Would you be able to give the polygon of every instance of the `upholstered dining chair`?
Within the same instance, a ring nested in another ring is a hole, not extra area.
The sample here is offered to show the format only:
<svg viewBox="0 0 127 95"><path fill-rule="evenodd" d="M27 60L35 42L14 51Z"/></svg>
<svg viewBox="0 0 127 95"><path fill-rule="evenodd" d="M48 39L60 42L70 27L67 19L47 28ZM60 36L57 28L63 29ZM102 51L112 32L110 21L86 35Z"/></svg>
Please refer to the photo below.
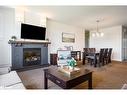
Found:
<svg viewBox="0 0 127 95"><path fill-rule="evenodd" d="M95 53L96 51L96 49L94 48L88 48L90 49L90 53Z"/></svg>
<svg viewBox="0 0 127 95"><path fill-rule="evenodd" d="M112 48L109 48L107 55L106 59L105 57L106 64L111 63L111 60Z"/></svg>
<svg viewBox="0 0 127 95"><path fill-rule="evenodd" d="M87 59L87 56L93 55L94 52L95 54L96 50L95 48L83 48L83 64L85 64L85 60ZM88 59L88 61L89 61L89 60Z"/></svg>
<svg viewBox="0 0 127 95"><path fill-rule="evenodd" d="M86 56L88 56L88 52L89 52L88 48L83 48L83 54L82 52L83 58L83 65L85 65Z"/></svg>
<svg viewBox="0 0 127 95"><path fill-rule="evenodd" d="M87 56L86 56L89 61L92 66L93 63L95 68L98 64L99 68L103 63L103 61L104 49L100 49L99 55L98 53L92 53L91 55ZM92 56L92 54L93 54L93 55Z"/></svg>
<svg viewBox="0 0 127 95"><path fill-rule="evenodd" d="M103 65L107 64L107 60L108 52L108 48L104 48L104 52L103 59Z"/></svg>

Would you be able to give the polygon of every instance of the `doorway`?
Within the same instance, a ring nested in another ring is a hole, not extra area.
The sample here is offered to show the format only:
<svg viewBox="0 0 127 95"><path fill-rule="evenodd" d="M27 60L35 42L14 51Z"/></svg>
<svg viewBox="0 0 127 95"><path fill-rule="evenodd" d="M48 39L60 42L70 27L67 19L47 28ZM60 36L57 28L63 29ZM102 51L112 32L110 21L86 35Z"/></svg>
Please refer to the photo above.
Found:
<svg viewBox="0 0 127 95"><path fill-rule="evenodd" d="M122 61L127 61L127 27L123 26L122 27Z"/></svg>
<svg viewBox="0 0 127 95"><path fill-rule="evenodd" d="M89 48L89 44L90 32L89 30L85 30L85 48Z"/></svg>

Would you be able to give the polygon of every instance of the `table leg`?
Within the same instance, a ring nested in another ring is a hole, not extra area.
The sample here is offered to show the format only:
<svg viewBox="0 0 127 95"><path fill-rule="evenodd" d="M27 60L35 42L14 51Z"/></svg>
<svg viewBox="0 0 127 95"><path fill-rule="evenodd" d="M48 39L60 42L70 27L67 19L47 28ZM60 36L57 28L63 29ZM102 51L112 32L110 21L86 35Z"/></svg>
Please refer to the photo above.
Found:
<svg viewBox="0 0 127 95"><path fill-rule="evenodd" d="M111 63L111 56L108 61L108 63Z"/></svg>
<svg viewBox="0 0 127 95"><path fill-rule="evenodd" d="M85 65L85 61L86 57L84 53L83 55L83 65Z"/></svg>
<svg viewBox="0 0 127 95"><path fill-rule="evenodd" d="M46 76L46 72L44 72L44 89L48 89L48 80Z"/></svg>
<svg viewBox="0 0 127 95"><path fill-rule="evenodd" d="M85 65L85 59L83 57L83 65Z"/></svg>
<svg viewBox="0 0 127 95"><path fill-rule="evenodd" d="M89 76L88 85L88 89L92 89L92 72Z"/></svg>
<svg viewBox="0 0 127 95"><path fill-rule="evenodd" d="M94 61L94 67L96 67L97 63L97 59L95 54L94 58L95 56Z"/></svg>

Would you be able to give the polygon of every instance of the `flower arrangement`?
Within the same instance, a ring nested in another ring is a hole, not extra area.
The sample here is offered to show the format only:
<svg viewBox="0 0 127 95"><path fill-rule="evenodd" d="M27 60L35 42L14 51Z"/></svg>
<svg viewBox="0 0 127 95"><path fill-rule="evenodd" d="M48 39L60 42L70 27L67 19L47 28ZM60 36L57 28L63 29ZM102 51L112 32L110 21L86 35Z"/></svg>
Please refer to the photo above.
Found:
<svg viewBox="0 0 127 95"><path fill-rule="evenodd" d="M67 63L68 67L72 67L73 70L74 68L77 64L75 59L73 57L71 60L67 61Z"/></svg>

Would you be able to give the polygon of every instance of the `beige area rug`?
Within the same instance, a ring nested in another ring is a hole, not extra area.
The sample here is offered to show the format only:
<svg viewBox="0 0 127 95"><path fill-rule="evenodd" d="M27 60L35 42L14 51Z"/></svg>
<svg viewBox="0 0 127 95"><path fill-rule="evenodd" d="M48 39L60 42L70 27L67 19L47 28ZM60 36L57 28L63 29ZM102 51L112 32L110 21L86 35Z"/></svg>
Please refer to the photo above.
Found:
<svg viewBox="0 0 127 95"><path fill-rule="evenodd" d="M116 62L118 63L113 63L103 66L99 68L99 67L96 68L92 66L85 64L87 65L79 65L79 67L85 68L89 69L93 71L93 89L121 89L123 85L123 84L127 83L127 63L120 63ZM43 75L44 77L43 70L45 68L38 68L40 69L35 69L26 71L18 72L18 74L20 77L24 85L27 89L43 89L44 87L44 79ZM74 89L88 89L88 83L87 81L73 88ZM61 89L60 87L50 81L47 82L49 82L48 86L50 86L47 88L52 89ZM47 66L46 68L48 68Z"/></svg>

